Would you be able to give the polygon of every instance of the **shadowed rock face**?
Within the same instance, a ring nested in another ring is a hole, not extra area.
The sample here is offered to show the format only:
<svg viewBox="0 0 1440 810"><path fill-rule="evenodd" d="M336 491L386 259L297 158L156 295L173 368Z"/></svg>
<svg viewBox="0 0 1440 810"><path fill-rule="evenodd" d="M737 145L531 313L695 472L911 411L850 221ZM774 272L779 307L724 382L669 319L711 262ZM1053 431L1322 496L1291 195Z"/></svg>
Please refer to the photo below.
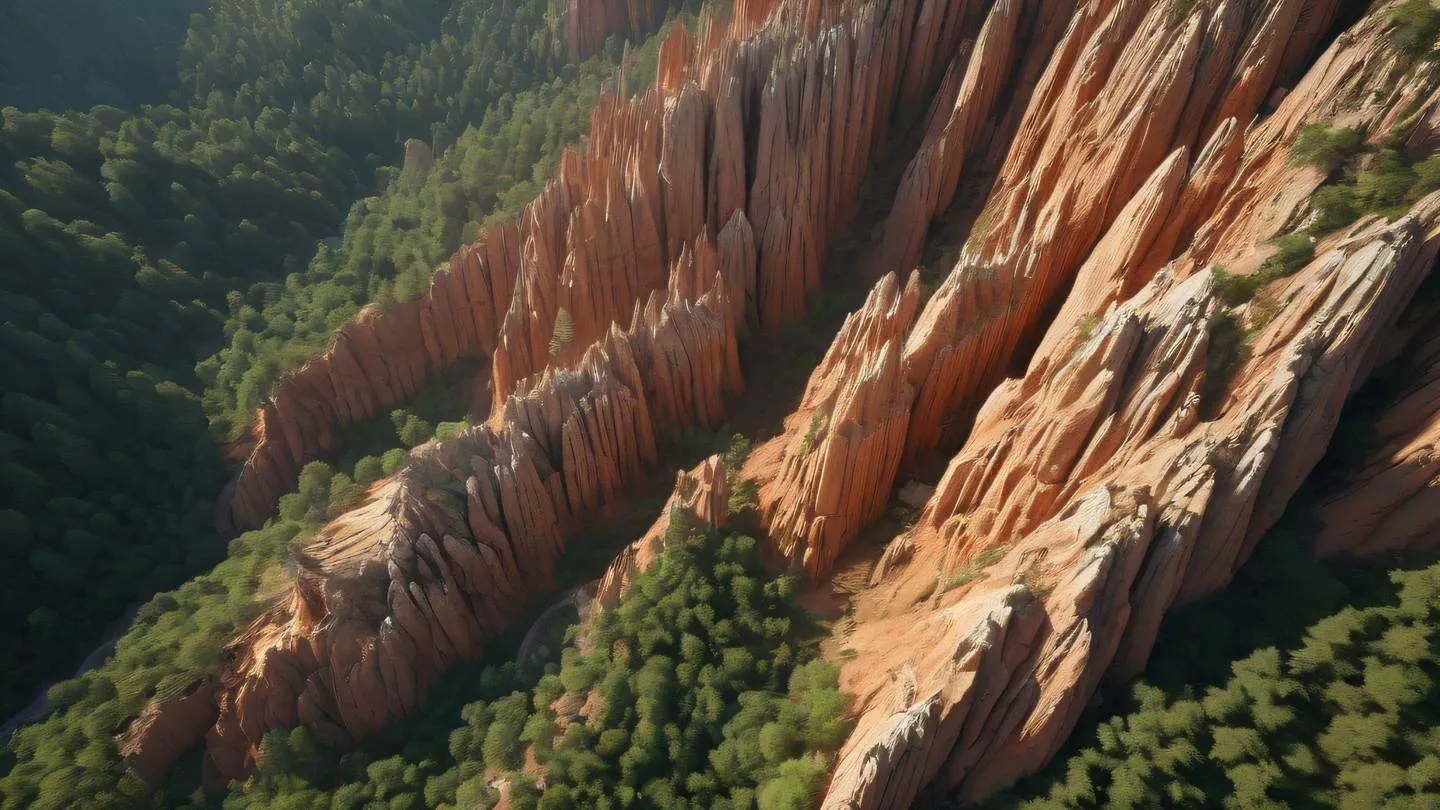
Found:
<svg viewBox="0 0 1440 810"><path fill-rule="evenodd" d="M606 40L611 36L625 37L632 41L639 41L647 32L655 30L663 20L667 4L661 0L567 0L560 9L559 30L568 58L575 61L584 60L602 51Z"/></svg>
<svg viewBox="0 0 1440 810"><path fill-rule="evenodd" d="M757 449L742 473L759 481L761 515L778 555L821 580L864 527L879 518L901 471L937 463L945 470L914 527L890 543L854 600L842 680L859 715L823 799L826 808L903 808L927 787L976 801L1053 756L1104 677L1128 678L1142 668L1166 610L1225 586L1319 460L1345 402L1377 363L1405 347L1417 377L1376 428L1380 439L1367 463L1322 503L1320 553L1412 547L1435 538L1438 339L1429 321L1400 319L1440 250L1440 194L1422 199L1394 223L1371 218L1317 243L1315 260L1239 307L1221 300L1211 267L1254 274L1272 251L1266 240L1302 228L1309 197L1325 178L1285 159L1291 137L1307 122L1361 126L1375 142L1428 143L1440 98L1388 45L1384 7L1373 11L1305 67L1337 13L1333 0L1218 0L1175 15L1169 3L932 0L737 0L732 21L672 33L661 48L656 86L633 102L601 101L586 152L566 152L553 180L520 217L458 252L423 299L349 323L330 351L288 377L259 419L232 513L263 521L304 460L332 450L337 425L407 398L434 372L473 352L490 356L494 403L489 424L418 452L411 466L297 550L292 591L230 645L223 675L183 699L150 708L121 743L138 774L156 780L202 727L217 774L243 776L266 729L300 722L345 745L415 708L430 683L550 591L552 566L580 525L614 507L657 460L656 430L723 420L727 396L743 386L737 342L797 321L819 286L828 238L851 220L868 166L895 142L892 121L919 120L918 139L871 261L888 272L837 335L780 436ZM927 302L911 269L931 220L961 194L974 167L996 177L957 263ZM714 458L683 478L675 498L711 522L724 519L725 475ZM664 516L599 581L597 602L613 601L663 543ZM1245 354L1226 359L1219 332L1228 323L1248 335ZM595 3L593 13L631 21L649 5Z"/></svg>
<svg viewBox="0 0 1440 810"><path fill-rule="evenodd" d="M1406 370L1413 372L1403 393L1374 426L1374 449L1341 489L1323 500L1318 512L1323 525L1315 550L1322 556L1345 552L1364 554L1432 546L1440 532L1440 337L1431 312L1427 312L1426 324L1409 349Z"/></svg>
<svg viewBox="0 0 1440 810"><path fill-rule="evenodd" d="M918 275L912 273L903 291L894 273L886 275L870 294L863 308L850 315L810 380L798 409L787 420L786 433L757 449L745 471L760 482L761 512L782 556L818 580L828 574L836 557L864 526L881 517L899 464L915 385L901 361L901 344L919 305Z"/></svg>
<svg viewBox="0 0 1440 810"><path fill-rule="evenodd" d="M651 528L641 537L616 556L601 578L587 587L591 598L583 615L587 621L599 612L616 607L636 578L658 560L665 547L670 522L679 514L695 521L694 529L723 528L729 520L729 492L725 464L719 455L708 458L689 472L678 472L675 488Z"/></svg>

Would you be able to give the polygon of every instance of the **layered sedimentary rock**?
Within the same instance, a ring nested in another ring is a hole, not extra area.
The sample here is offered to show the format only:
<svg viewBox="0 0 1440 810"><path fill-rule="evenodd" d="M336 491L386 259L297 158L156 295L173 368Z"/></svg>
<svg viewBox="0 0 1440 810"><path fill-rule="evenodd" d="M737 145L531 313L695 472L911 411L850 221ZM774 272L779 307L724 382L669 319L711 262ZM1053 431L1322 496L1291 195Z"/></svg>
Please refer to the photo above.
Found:
<svg viewBox="0 0 1440 810"><path fill-rule="evenodd" d="M828 574L836 558L862 527L882 515L901 460L910 407L916 386L901 360L902 341L913 321L919 302L918 274L912 273L903 289L894 273L886 275L873 289L863 307L850 315L809 381L798 408L787 418L785 433L756 450L746 468L747 475L761 482L759 493L761 513L781 555L819 580Z"/></svg>
<svg viewBox="0 0 1440 810"><path fill-rule="evenodd" d="M1373 91L1394 86L1404 64L1385 58L1383 11L1363 21L1323 56L1274 113L1247 133L1227 117L1216 117L1198 150L1179 140L1121 195L1103 202L1111 213L1088 249L1076 250L1073 231L1044 236L1066 242L1050 294L1032 288L1048 255L1014 241L1027 276L1013 278L998 301L991 285L1006 265L977 268L973 243L912 331L906 357L933 375L968 350L972 364L1014 348L1022 330L958 315L993 311L1030 294L1053 316L1024 375L990 390L915 528L890 544L852 608L857 627L845 643L859 654L843 665L842 684L859 697L860 719L836 766L825 807L903 807L927 787L973 802L1045 763L1061 744L1103 677L1130 677L1142 668L1166 609L1224 587L1320 459L1344 402L1365 378L1440 248L1440 195L1425 198L1395 223L1372 219L1322 241L1308 266L1236 308L1219 299L1211 269L1218 260L1237 272L1255 272L1271 251L1263 242L1302 219L1308 197L1323 177L1286 162L1286 144L1303 122L1317 120L1366 126L1377 139L1401 123L1393 110L1407 99ZM1328 535L1364 545L1368 526L1403 546L1426 535L1427 438L1435 402L1421 379L1387 415L1386 444L1352 486L1326 503ZM1047 230L1044 198L1019 199L1001 183L990 203L1014 206L1003 220ZM927 420L987 391L969 365ZM1088 191L1076 186L1058 213L1071 214ZM912 450L927 391L922 387L911 422ZM928 423L918 447L933 447L940 432ZM982 218L976 233L994 235L1003 227ZM1223 98L1262 94L1248 84ZM1226 328L1243 336L1243 342L1222 343ZM1284 43L1270 43L1269 54L1289 53ZM1379 494L1386 474L1399 484ZM1207 379L1229 366L1233 377Z"/></svg>
<svg viewBox="0 0 1440 810"><path fill-rule="evenodd" d="M584 153L567 149L542 193L521 215L460 250L436 276L427 295L382 314L371 308L342 330L332 349L281 379L276 395L261 408L240 451L246 458L223 517L238 529L254 528L268 518L306 461L334 454L342 426L405 401L429 378L461 358L492 355L493 400L502 403L517 382L553 363L571 362L613 323L626 323L636 303L667 285L667 268L680 261L717 262L729 268L729 295L741 335L756 324L772 329L798 320L817 287L829 237L854 211L862 181L894 111L900 86L919 87L951 58L941 45L954 38L948 30L916 25L917 15L938 1L817 3L809 0L735 2L730 21L703 19L696 37L677 27L661 45L655 85L635 100L600 99Z"/></svg>
<svg viewBox="0 0 1440 810"><path fill-rule="evenodd" d="M162 703L152 701L116 739L117 750L132 772L151 788L158 788L164 781L174 763L192 748L215 721L213 686L207 681L195 685L185 694Z"/></svg>

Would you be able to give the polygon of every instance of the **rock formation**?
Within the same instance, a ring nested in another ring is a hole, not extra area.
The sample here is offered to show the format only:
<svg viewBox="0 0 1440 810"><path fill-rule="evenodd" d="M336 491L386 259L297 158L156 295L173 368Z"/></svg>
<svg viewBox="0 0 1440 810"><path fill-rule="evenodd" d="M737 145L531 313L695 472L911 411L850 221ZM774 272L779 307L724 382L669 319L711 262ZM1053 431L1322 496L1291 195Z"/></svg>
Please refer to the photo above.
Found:
<svg viewBox="0 0 1440 810"><path fill-rule="evenodd" d="M573 61L581 61L602 51L607 39L612 36L628 37L630 41L639 41L645 34L656 29L664 19L667 3L662 0L567 0L559 10L558 31L564 45L566 56Z"/></svg>
<svg viewBox="0 0 1440 810"><path fill-rule="evenodd" d="M877 519L884 510L900 461L915 385L901 361L901 343L914 318L919 302L918 276L912 272L903 290L894 274L887 274L872 290L864 306L850 315L810 380L797 410L787 420L785 433L755 451L746 469L748 476L761 481L760 506L765 523L781 554L819 580L827 574L838 555L863 527Z"/></svg>
<svg viewBox="0 0 1440 810"><path fill-rule="evenodd" d="M1373 451L1340 490L1325 497L1318 512L1323 528L1316 542L1316 552L1324 556L1344 552L1360 554L1434 546L1440 536L1440 336L1431 322L1405 354L1404 366L1408 382L1397 401L1388 408L1373 427Z"/></svg>
<svg viewBox="0 0 1440 810"><path fill-rule="evenodd" d="M1108 311L1089 336L1074 335L1058 354L1037 359L1024 379L1007 381L985 402L968 442L950 464L914 531L894 541L876 572L877 585L856 600L857 628L849 643L860 655L845 667L845 684L866 701L860 725L843 751L826 805L836 807L904 806L926 782L974 801L1045 763L1060 746L1103 676L1128 677L1142 668L1164 612L1173 604L1212 592L1228 581L1323 451L1323 443L1301 438L1329 433L1338 417L1338 404L1366 370L1365 359L1428 268L1425 245L1440 238L1440 196L1390 227L1377 227L1315 260L1287 289L1288 313L1260 329L1253 355L1238 373L1230 406L1213 422L1198 417L1212 319L1218 307L1208 272L1180 281L1163 272L1136 296ZM896 706L886 677L908 663L920 684L913 704Z"/></svg>
<svg viewBox="0 0 1440 810"><path fill-rule="evenodd" d="M520 382L495 422L418 450L402 474L373 486L364 504L334 520L296 551L294 589L227 647L225 667L209 701L208 761L222 779L242 776L253 763L259 739L271 728L303 722L333 745L349 745L416 707L433 679L456 661L473 659L528 603L552 589L551 572L569 537L588 522L625 503L628 492L657 460L655 431L723 419L725 396L740 384L727 282L718 274L697 302L657 291L636 311L629 331L614 327L572 364ZM146 710L160 719L134 727L125 746L138 773L164 773L189 745L175 745L176 734L195 731L195 724L170 720L175 711L191 717L191 698Z"/></svg>
<svg viewBox="0 0 1440 810"><path fill-rule="evenodd" d="M282 377L273 396L259 409L237 454L244 459L229 502L222 504L222 523L241 531L261 526L272 514L281 496L294 489L300 469L308 462L337 453L343 427L407 402L431 375L464 358L493 352L500 324L511 299L521 244L519 222L510 222L482 235L477 243L460 248L434 276L427 294L417 301L399 303L386 313L371 305L340 329L327 351Z"/></svg>
<svg viewBox="0 0 1440 810"><path fill-rule="evenodd" d="M727 396L742 389L738 337L771 335L800 319L819 284L829 240L857 211L864 177L879 153L918 143L904 173L872 259L888 272L836 337L779 437L758 449L742 473L760 481L761 515L778 555L823 580L849 542L883 511L900 472L944 469L915 526L890 543L854 600L841 684L856 697L857 723L836 764L825 807L903 807L928 788L976 801L1052 757L1104 677L1129 677L1142 669L1166 610L1225 586L1319 461L1346 400L1400 343L1419 375L1375 427L1380 439L1365 466L1322 503L1320 553L1411 547L1434 536L1439 338L1400 318L1440 251L1440 194L1422 198L1393 223L1373 216L1315 243L1315 259L1240 305L1218 291L1220 267L1239 277L1261 271L1274 237L1302 230L1321 172L1287 161L1287 146L1305 123L1345 124L1417 149L1434 139L1436 83L1388 45L1385 8L1373 9L1308 65L1339 11L1335 0L1218 0L1189 7L1129 0L1002 0L984 8L964 0L736 0L732 20L672 32L660 50L655 86L633 101L601 100L585 152L567 151L543 192L519 217L457 253L422 300L360 315L322 356L288 376L258 417L231 511L240 526L263 521L305 460L334 451L338 426L403 400L458 358L489 355L495 403L488 424L422 450L410 466L297 550L293 590L229 646L223 675L174 704L156 705L121 743L138 774L163 774L205 705L211 762L222 777L245 774L265 730L300 722L335 744L349 744L413 709L448 665L473 656L529 602L550 591L553 565L580 524L613 510L657 458L656 430L723 419ZM995 176L956 265L925 305L913 266L930 222L991 171ZM721 519L726 477L713 458L679 483L675 499ZM658 551L660 524L623 554L597 588L612 601ZM651 5L597 3L583 13L627 25Z"/></svg>
<svg viewBox="0 0 1440 810"><path fill-rule="evenodd" d="M1219 136L1228 118L1247 122L1257 111L1279 73L1284 52L1313 48L1317 38L1334 10L1332 3L1303 0L1271 0L1255 8L1237 0L1196 7L1183 19L1172 21L1168 4L1102 3L1078 7L1034 90L994 186L956 266L921 316L923 382L912 416L906 457L914 463L959 443L981 397L1043 332L1045 316L1075 272L1122 212L1145 227L1145 210L1121 211L1167 158L1188 164L1189 156L1172 157L1181 147L1193 154ZM1226 168L1218 158L1216 167L1196 168L1196 185L1223 186L1227 178L1205 176ZM1137 263L1153 247L1136 241ZM1150 203L1166 214L1163 200Z"/></svg>
<svg viewBox="0 0 1440 810"><path fill-rule="evenodd" d="M817 287L829 237L853 212L867 168L886 131L902 79L902 53L915 46L934 53L942 31L914 26L917 9L936 0L909 0L878 6L853 0L833 7L809 0L735 2L731 21L702 20L697 37L677 27L661 45L655 85L632 102L603 97L594 112L585 153L567 150L541 195L520 215L458 251L434 277L428 294L382 314L371 307L341 330L330 350L282 378L276 393L259 411L239 452L246 458L223 516L238 530L258 527L271 515L281 495L291 490L304 463L336 453L340 427L406 401L430 377L462 358L493 354L493 400L503 402L517 382L555 362L571 362L614 323L626 323L636 303L667 284L666 267L681 261L722 263L734 288L728 293L742 334L754 323L772 329L798 320Z"/></svg>
<svg viewBox="0 0 1440 810"><path fill-rule="evenodd" d="M965 255L914 326L905 354L922 384L911 419L910 450L917 455L943 446L941 414L957 414L972 397L973 423L953 433L966 436L913 530L892 541L853 605L855 659L845 662L841 681L860 701L860 721L841 754L824 806L858 808L905 806L926 787L973 802L1042 765L1056 752L1103 677L1129 678L1142 668L1166 609L1224 587L1319 460L1346 398L1362 383L1440 248L1440 194L1423 199L1395 223L1371 220L1321 242L1310 265L1235 309L1217 297L1212 267L1221 260L1235 272L1255 272L1270 250L1262 243L1296 221L1320 178L1314 170L1287 165L1286 143L1307 120L1362 124L1377 138L1406 123L1392 113L1399 97L1373 91L1395 85L1397 62L1384 59L1383 17L1374 13L1332 47L1268 118L1244 133L1229 117L1266 94L1245 79L1198 119L1215 122L1184 138L1186 113L1165 151L1135 145L1121 167L1128 177L1141 164L1148 173L1110 188L1084 177L1046 214L1064 174L1022 194L999 182L987 206L1002 212L992 224L983 215ZM1331 551L1379 535L1377 546L1434 541L1426 494L1434 401L1426 378L1413 385L1380 423L1385 449L1321 510ZM1170 80L1160 67L1188 53L1185 34L1144 59L1145 25L1111 65L1150 64L1136 90L1156 91ZM985 386L1036 326L1046 326L1023 377ZM1110 195L1091 210L1106 210L1094 232L1067 226L1095 192ZM1146 104L1122 108L1143 120L1106 126L1153 135ZM1103 99L1107 72L1068 67ZM1240 329L1247 343L1226 345L1216 333ZM1025 323L1025 312L1056 312L1048 323ZM1270 59L1291 48L1265 37ZM1434 360L1423 348L1412 354L1421 369ZM1233 377L1210 380L1230 360ZM1275 6L1256 19L1293 14ZM1043 82L1031 104L1047 102ZM1085 116L1108 114L1087 102ZM1179 26L1199 37L1194 19ZM1376 103L1352 105L1367 93Z"/></svg>

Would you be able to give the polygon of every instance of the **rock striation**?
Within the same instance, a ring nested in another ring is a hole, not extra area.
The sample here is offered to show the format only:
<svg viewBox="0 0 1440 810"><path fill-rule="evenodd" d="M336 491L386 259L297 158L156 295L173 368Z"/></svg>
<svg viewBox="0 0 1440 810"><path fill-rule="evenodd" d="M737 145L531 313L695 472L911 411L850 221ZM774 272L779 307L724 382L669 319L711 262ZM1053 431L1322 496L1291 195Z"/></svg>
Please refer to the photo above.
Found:
<svg viewBox="0 0 1440 810"><path fill-rule="evenodd" d="M1316 542L1316 550L1322 557L1339 553L1365 554L1432 547L1440 536L1440 336L1432 327L1419 335L1405 358L1407 386L1373 426L1373 450L1341 488L1324 498L1318 510L1323 527Z"/></svg>
<svg viewBox="0 0 1440 810"><path fill-rule="evenodd" d="M966 252L909 333L906 356L922 383L911 418L910 452L939 448L947 425L932 421L970 396L979 403L957 435L966 436L912 530L891 542L852 606L855 629L845 643L858 654L842 665L842 685L858 697L859 720L836 765L825 808L904 807L927 788L973 803L1045 763L1058 749L1103 678L1130 678L1142 668L1166 610L1225 586L1319 461L1345 401L1372 369L1440 248L1440 195L1427 196L1394 223L1371 219L1321 242L1309 265L1237 307L1219 298L1212 269L1219 260L1238 273L1255 272L1271 250L1263 243L1302 219L1308 198L1323 177L1286 161L1286 142L1308 121L1356 123L1378 138L1407 131L1392 107L1405 94L1374 93L1396 83L1378 9L1334 44L1266 119L1243 132L1229 114L1265 94L1246 81L1217 96L1202 142L1174 140L1121 195L1076 184L1055 214L1072 217L1088 193L1106 193L1104 223L1082 249L1073 244L1085 231L1047 230L1051 196L997 186L986 208L1004 203L994 224L982 216ZM1422 377L1382 419L1383 450L1321 509L1327 528L1321 552L1433 541L1426 500L1434 400ZM985 317L997 310L1022 321L1024 296L1052 315L1022 376L986 388L976 367L1024 347L1026 326ZM1022 225L1033 229L1029 241L983 242ZM1424 335L1412 357L1422 370L1432 362ZM987 249L1018 264L975 264ZM1300 46L1266 41L1270 60ZM1048 294L1041 284L1048 261L1058 262ZM1163 84L1165 73L1150 70L1143 85ZM1085 71L1093 92L1107 71ZM1224 342L1226 328L1244 335L1244 343ZM1164 47L1177 59L1184 36ZM1046 99L1043 81L1031 105ZM1369 92L1375 103L1349 103Z"/></svg>
<svg viewBox="0 0 1440 810"><path fill-rule="evenodd" d="M974 802L1044 763L1057 751L1103 677L1130 677L1142 667L1166 609L1226 585L1323 452L1323 443L1300 437L1329 434L1338 418L1338 404L1366 370L1365 359L1429 267L1422 254L1427 239L1439 238L1440 196L1412 215L1323 255L1297 277L1287 293L1288 312L1260 330L1254 354L1237 374L1231 405L1215 421L1201 421L1199 408L1213 316L1219 305L1208 272L1180 281L1163 272L1133 298L1111 308L1087 337L1075 336L1061 353L1036 360L1026 377L1001 384L985 403L967 443L951 462L914 530L891 544L877 569L874 587L856 600L857 629L848 642L860 655L845 667L844 682L864 700L860 724L842 752L826 807L904 806L926 783ZM883 673L909 666L916 676L915 700L899 707Z"/></svg>
<svg viewBox="0 0 1440 810"><path fill-rule="evenodd" d="M520 215L460 249L436 275L426 296L383 313L370 308L341 330L330 350L282 378L274 396L261 408L237 454L245 459L229 500L222 507L222 521L241 531L264 524L307 461L335 454L342 426L408 400L426 380L461 359L492 355L493 415L518 382L554 363L570 363L615 323L626 324L636 303L667 287L668 269L679 263L726 266L735 320L742 336L755 326L772 329L798 321L817 286L830 235L853 214L869 164L885 138L902 82L922 86L914 74L939 75L913 49L932 54L937 65L950 59L938 46L950 34L916 24L917 14L938 0L828 4L807 0L747 0L735 3L728 22L703 17L695 37L677 25L659 49L656 83L633 101L603 96L595 110L585 151L566 150L541 194ZM594 3L595 8L649 9L660 4Z"/></svg>
<svg viewBox="0 0 1440 810"><path fill-rule="evenodd" d="M338 453L344 427L407 402L431 376L465 358L491 353L512 295L521 244L519 222L511 222L483 234L477 243L460 248L434 275L427 295L415 301L399 303L385 313L372 304L339 330L327 351L282 377L273 395L262 405L235 454L244 459L230 498L222 504L221 524L239 532L258 527L271 517L282 495L294 490L300 469L308 462Z"/></svg>
<svg viewBox="0 0 1440 810"><path fill-rule="evenodd" d="M216 775L243 776L266 729L303 722L336 746L350 744L414 709L441 671L471 656L552 586L553 565L581 526L616 509L658 457L656 432L724 419L727 398L743 388L739 341L796 323L819 286L830 238L851 220L875 157L915 142L874 257L888 271L836 336L780 436L757 449L741 474L759 481L760 514L778 556L823 580L859 531L879 517L903 471L935 483L915 525L888 545L852 602L842 681L859 713L824 796L825 808L901 808L929 789L975 802L1052 757L1103 679L1130 677L1143 667L1166 610L1225 586L1319 461L1346 400L1401 343L1417 375L1375 428L1379 439L1366 464L1322 503L1320 553L1414 547L1435 537L1437 337L1401 318L1440 251L1440 193L1418 200L1394 222L1372 217L1315 243L1315 259L1240 305L1219 290L1223 276L1258 273L1276 236L1302 230L1321 173L1286 160L1288 144L1306 123L1357 125L1376 143L1427 144L1440 100L1430 67L1399 58L1389 44L1386 6L1375 8L1315 57L1339 11L1336 0L1218 0L1186 8L1137 0L1004 0L985 6L962 0L736 0L731 20L672 31L660 48L655 86L631 101L600 100L586 150L565 152L553 177L522 215L457 253L422 300L360 315L322 356L288 376L258 417L230 513L241 526L264 520L305 460L334 451L339 425L401 401L460 358L489 356L494 402L488 424L420 450L410 466L298 549L292 590L229 646L222 676L172 703L154 705L120 742L137 774L162 775L202 726ZM970 190L985 198L956 264L924 305L914 265L931 222ZM725 472L714 458L679 479L673 500L715 523L729 506ZM664 517L597 584L597 604L612 603L663 544ZM603 2L582 13L626 26L651 5Z"/></svg>
<svg viewBox="0 0 1440 810"><path fill-rule="evenodd" d="M759 495L761 515L781 556L817 580L827 576L836 558L863 527L882 516L901 458L915 386L901 360L901 341L912 323L919 304L919 275L913 272L903 288L893 272L879 281L861 308L850 315L810 379L797 409L787 419L784 433L756 450L744 472L761 483Z"/></svg>

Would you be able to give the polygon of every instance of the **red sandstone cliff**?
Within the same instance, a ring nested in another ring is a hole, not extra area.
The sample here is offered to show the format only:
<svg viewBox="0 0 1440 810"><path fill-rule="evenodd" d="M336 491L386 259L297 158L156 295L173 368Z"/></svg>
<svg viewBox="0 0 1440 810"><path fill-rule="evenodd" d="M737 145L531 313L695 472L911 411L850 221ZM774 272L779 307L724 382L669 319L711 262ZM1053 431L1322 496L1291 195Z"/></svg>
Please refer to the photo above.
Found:
<svg viewBox="0 0 1440 810"><path fill-rule="evenodd" d="M427 296L383 314L368 310L341 331L331 349L285 377L251 428L246 458L224 517L239 530L260 526L294 484L303 463L334 453L341 426L407 400L427 378L462 358L493 354L494 399L501 403L517 381L555 362L569 362L613 323L626 323L635 304L667 283L666 267L681 260L727 268L735 317L741 335L754 323L772 329L799 320L817 287L829 237L853 212L868 165L886 133L902 79L920 63L906 49L934 42L943 32L915 27L917 0L885 7L754 0L735 3L730 22L703 21L696 38L677 27L662 45L655 86L633 102L604 98L595 110L585 152L567 151L541 195L518 217L461 249L436 275Z"/></svg>
<svg viewBox="0 0 1440 810"><path fill-rule="evenodd" d="M632 41L638 41L648 32L656 29L664 19L667 4L661 0L566 0L558 10L557 28L568 58L578 62L600 52L609 36L627 37Z"/></svg>
<svg viewBox="0 0 1440 810"><path fill-rule="evenodd" d="M1204 60L1227 51L1221 42L1195 48L1207 29L1201 12L1162 37L1163 19L1155 8L1126 27L1127 51L1103 59L1110 33L1075 51L1099 60L1064 71L1077 84L1054 103L1042 82L1026 120L1064 119L1067 109L1084 115L1053 137L1067 152L1046 171L1042 131L1025 125L1010 154L1016 179L1000 179L963 255L910 334L906 356L921 386L911 420L909 451L922 456L946 445L946 414L965 420L949 434L965 437L915 528L890 544L852 608L856 628L844 643L859 654L844 665L844 683L861 701L860 721L838 762L825 807L903 807L926 785L974 801L1045 763L1059 747L1103 677L1130 677L1142 667L1166 609L1224 587L1320 458L1346 398L1362 382L1440 248L1440 197L1428 197L1397 222L1370 221L1323 241L1310 265L1228 315L1249 331L1248 354L1218 394L1213 417L1202 414L1210 340L1223 310L1209 266L1222 261L1235 272L1254 272L1269 251L1263 240L1294 227L1320 178L1312 169L1287 166L1285 144L1304 121L1351 123L1405 135L1393 110L1410 99L1386 92L1408 66L1386 55L1383 16L1371 15L1324 54L1275 112L1245 133L1233 121L1250 118L1269 89L1253 85L1253 72L1210 69L1240 82L1195 93ZM1428 377L1416 382L1380 423L1385 449L1325 506L1321 553L1433 542L1434 511L1427 500L1434 405ZM1300 13L1276 2L1253 16L1271 62L1302 46L1264 28ZM1023 377L989 385L1032 338L1038 346ZM1105 114L1107 138L1076 152L1075 136ZM1124 5L1109 10L1106 25L1123 25ZM1187 112L1197 97L1212 99L1205 114ZM1433 363L1423 344L1413 357L1423 370ZM1066 38L1085 32L1082 9ZM1064 41L1052 59L1068 59Z"/></svg>

